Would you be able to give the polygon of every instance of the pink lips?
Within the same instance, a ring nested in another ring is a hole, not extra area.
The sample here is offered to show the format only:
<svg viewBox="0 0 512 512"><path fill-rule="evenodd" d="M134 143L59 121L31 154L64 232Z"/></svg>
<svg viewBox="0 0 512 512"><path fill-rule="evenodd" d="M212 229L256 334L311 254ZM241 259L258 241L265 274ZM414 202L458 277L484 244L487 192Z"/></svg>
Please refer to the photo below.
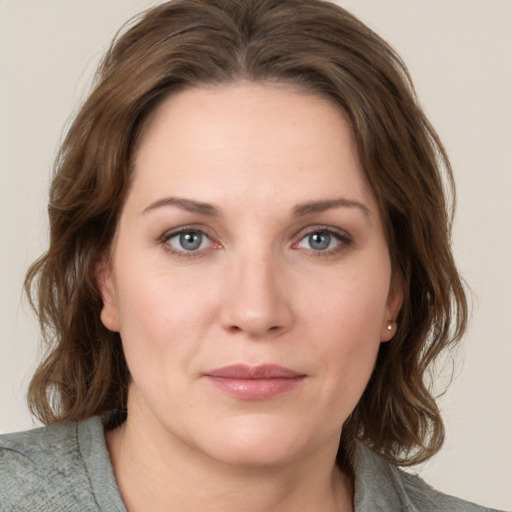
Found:
<svg viewBox="0 0 512 512"><path fill-rule="evenodd" d="M220 368L206 372L204 375L212 384L225 393L236 398L244 400L264 400L269 399L293 389L305 378L305 375L277 365L269 364L257 366L250 366L241 364L237 364Z"/></svg>

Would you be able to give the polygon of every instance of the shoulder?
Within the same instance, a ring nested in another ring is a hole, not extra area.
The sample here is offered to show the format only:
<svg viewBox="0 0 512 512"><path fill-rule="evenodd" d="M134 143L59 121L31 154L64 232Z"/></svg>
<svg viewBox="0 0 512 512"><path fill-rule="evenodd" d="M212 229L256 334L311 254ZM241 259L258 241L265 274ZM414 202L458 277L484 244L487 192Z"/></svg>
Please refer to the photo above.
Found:
<svg viewBox="0 0 512 512"><path fill-rule="evenodd" d="M411 474L395 468L397 476L397 480L402 486L407 497L415 506L418 510L427 512L431 511L462 512L499 512L499 511L475 504L440 492L431 487L423 480L419 476Z"/></svg>
<svg viewBox="0 0 512 512"><path fill-rule="evenodd" d="M431 487L419 477L403 471L372 451L361 443L357 448L355 469L356 473L356 512L367 510L417 512L500 512L495 509L487 508L437 491Z"/></svg>
<svg viewBox="0 0 512 512"><path fill-rule="evenodd" d="M37 511L44 510L65 511L87 511L98 510L91 490L90 481L80 448L79 433L81 423L67 423L36 429L30 431L14 433L0 436L0 502L4 510ZM100 421L93 419L88 422Z"/></svg>
<svg viewBox="0 0 512 512"><path fill-rule="evenodd" d="M73 423L67 423L65 424L59 424L27 431L0 435L0 452L2 455L2 460L16 460L30 465L43 466L47 465L57 455L57 459L60 455L75 453L78 445L77 440L77 424ZM55 451L56 446L59 447L57 453Z"/></svg>

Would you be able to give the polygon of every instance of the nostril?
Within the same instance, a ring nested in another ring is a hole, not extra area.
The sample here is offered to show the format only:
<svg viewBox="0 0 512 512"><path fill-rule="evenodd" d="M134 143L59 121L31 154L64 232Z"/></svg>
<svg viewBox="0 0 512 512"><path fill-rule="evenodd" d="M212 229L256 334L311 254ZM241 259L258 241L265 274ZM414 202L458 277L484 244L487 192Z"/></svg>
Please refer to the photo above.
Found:
<svg viewBox="0 0 512 512"><path fill-rule="evenodd" d="M243 333L252 338L257 338L266 336L277 337L288 330L293 323L293 315L285 296L275 289L275 284L269 284L261 285L261 279L255 284L251 281L255 279L254 274L250 274L251 280L247 278L237 280L237 284L233 287L232 295L227 297L220 306L219 319L224 331L234 335Z"/></svg>
<svg viewBox="0 0 512 512"><path fill-rule="evenodd" d="M232 333L236 333L245 332L243 331L251 332L251 331L250 327L245 329L237 325L232 325L228 327L228 331ZM268 333L273 332L277 332L281 330L281 327L278 325L274 325L276 326L272 326L267 329L261 330ZM257 330L253 328L252 330Z"/></svg>

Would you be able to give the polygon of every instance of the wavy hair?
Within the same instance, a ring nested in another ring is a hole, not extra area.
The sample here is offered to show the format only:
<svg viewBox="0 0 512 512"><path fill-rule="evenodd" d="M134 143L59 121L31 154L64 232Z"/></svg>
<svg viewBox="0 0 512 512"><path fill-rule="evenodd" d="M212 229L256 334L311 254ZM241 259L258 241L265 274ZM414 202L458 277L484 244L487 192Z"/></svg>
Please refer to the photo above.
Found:
<svg viewBox="0 0 512 512"><path fill-rule="evenodd" d="M446 152L418 103L407 69L392 48L370 29L343 8L322 0L174 0L153 8L131 22L117 35L98 70L95 86L70 127L56 161L49 202L50 241L48 250L29 269L24 286L40 321L46 353L30 384L28 399L32 413L46 424L103 416L111 428L125 419L129 376L119 334L108 331L100 320L102 301L96 281L97 264L109 248L130 183L133 154L150 115L166 97L183 88L240 81L285 83L327 98L342 109L351 124L366 177L378 202L385 227L395 277L401 281L404 299L393 341L381 345L374 372L357 406L344 425L337 462L342 466L356 438L397 464L406 465L426 460L441 448L445 431L436 401L425 379L432 364L443 349L460 339L467 322L467 305L464 288L453 261L450 244L454 180Z"/></svg>

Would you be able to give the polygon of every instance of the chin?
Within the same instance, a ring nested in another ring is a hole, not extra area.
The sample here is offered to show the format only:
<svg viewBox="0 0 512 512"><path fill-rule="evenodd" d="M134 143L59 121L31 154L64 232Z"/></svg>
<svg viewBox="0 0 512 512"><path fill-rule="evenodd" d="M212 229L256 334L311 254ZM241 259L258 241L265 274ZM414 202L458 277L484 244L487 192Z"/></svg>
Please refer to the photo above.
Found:
<svg viewBox="0 0 512 512"><path fill-rule="evenodd" d="M256 439L246 440L235 444L232 440L222 443L221 441L213 450L209 450L211 458L232 466L251 468L267 468L285 466L295 460L299 456L297 446L291 447L283 446L273 440L264 439L254 440Z"/></svg>
<svg viewBox="0 0 512 512"><path fill-rule="evenodd" d="M282 421L266 417L257 418L253 416L249 418L237 418L224 428L214 430L209 432L208 436L206 452L212 458L230 465L245 466L249 468L267 467L276 467L286 465L298 459L304 454L308 436L297 429L297 425L287 425Z"/></svg>

